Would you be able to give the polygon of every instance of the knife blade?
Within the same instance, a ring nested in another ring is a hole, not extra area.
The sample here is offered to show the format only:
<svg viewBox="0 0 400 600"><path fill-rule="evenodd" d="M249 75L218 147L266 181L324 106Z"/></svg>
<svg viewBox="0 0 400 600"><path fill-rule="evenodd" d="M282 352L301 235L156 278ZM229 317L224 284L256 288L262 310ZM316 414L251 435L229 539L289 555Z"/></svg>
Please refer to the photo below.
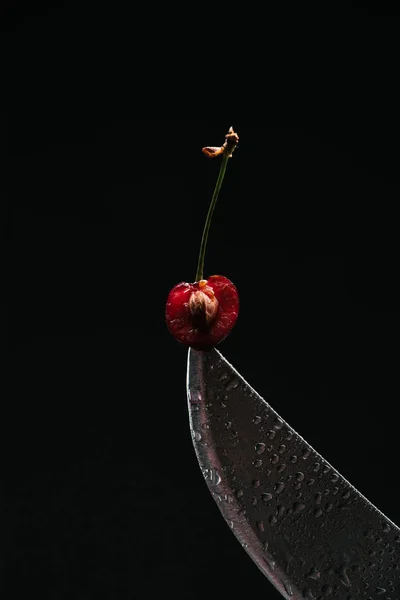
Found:
<svg viewBox="0 0 400 600"><path fill-rule="evenodd" d="M336 600L400 600L400 529L370 502L315 450L251 387L218 350L203 352L189 349L187 364L187 392L189 421L194 447L200 468L210 491L228 525L249 556L285 599L292 600L320 600L330 597Z"/></svg>

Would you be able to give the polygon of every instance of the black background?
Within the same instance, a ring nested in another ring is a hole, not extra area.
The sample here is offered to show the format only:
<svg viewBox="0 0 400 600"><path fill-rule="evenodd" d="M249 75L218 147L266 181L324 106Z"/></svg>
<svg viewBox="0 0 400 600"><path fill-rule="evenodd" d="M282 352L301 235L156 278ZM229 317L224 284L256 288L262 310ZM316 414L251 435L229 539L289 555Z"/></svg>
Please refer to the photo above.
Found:
<svg viewBox="0 0 400 600"><path fill-rule="evenodd" d="M21 598L26 587L44 599L150 599L166 596L188 600L241 597L243 592L272 599L280 597L246 555L223 520L208 491L196 461L189 430L185 390L186 351L169 336L163 317L168 290L179 281L194 279L201 232L219 165L201 155L202 145L220 145L231 123L240 134L240 145L230 163L212 226L206 260L206 275L223 274L233 280L240 293L241 313L236 327L220 348L223 354L301 435L392 520L400 523L398 496L398 425L397 416L400 321L398 205L399 195L399 150L389 92L379 107L372 75L369 92L359 104L344 80L321 104L319 81L325 65L315 71L314 88L275 86L268 73L265 98L220 72L220 88L204 88L208 66L194 73L171 57L154 69L169 45L127 5L5 3L2 7L2 39L11 77L4 88L8 106L3 122L10 201L9 221L3 208L11 275L8 330L12 383L7 424L7 572L12 587L6 598ZM380 33L389 45L396 21L366 9L353 9L349 22ZM372 65L357 48L345 81ZM203 61L216 60L212 39L204 36ZM234 89L250 106L236 110ZM164 39L179 48L179 41L169 29ZM199 87L186 87L188 74ZM288 40L290 52L296 54L297 44ZM256 99L266 103L258 110L252 106ZM150 59L157 38L157 60ZM168 27L159 13L158 27Z"/></svg>

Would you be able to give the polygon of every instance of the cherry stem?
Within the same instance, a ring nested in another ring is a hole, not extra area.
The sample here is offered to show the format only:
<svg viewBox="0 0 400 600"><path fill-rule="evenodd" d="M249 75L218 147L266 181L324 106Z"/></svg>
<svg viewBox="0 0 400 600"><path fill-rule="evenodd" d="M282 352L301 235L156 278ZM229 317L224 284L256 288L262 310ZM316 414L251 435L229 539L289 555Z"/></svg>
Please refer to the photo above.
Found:
<svg viewBox="0 0 400 600"><path fill-rule="evenodd" d="M232 127L230 127L228 133L225 137L225 142L220 148L214 147L207 147L203 148L203 153L211 157L215 157L222 154L222 160L216 183L204 226L201 242L195 282L203 279L204 263L205 253L210 226L213 214L224 177L228 160L232 155L239 141L239 136L234 131Z"/></svg>
<svg viewBox="0 0 400 600"><path fill-rule="evenodd" d="M226 152L224 152L222 158L220 169L207 215L203 231L200 248L195 282L203 279L204 264L205 254L207 243L210 226L213 214L224 177L229 156Z"/></svg>

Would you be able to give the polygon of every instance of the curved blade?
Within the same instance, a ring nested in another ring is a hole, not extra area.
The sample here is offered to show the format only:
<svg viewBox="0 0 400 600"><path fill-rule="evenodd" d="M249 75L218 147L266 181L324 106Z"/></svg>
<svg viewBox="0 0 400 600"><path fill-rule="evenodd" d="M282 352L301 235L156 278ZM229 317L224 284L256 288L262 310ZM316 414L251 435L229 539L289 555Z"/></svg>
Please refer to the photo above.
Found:
<svg viewBox="0 0 400 600"><path fill-rule="evenodd" d="M339 600L398 600L400 596L400 529L377 509L297 434L215 349L206 353L190 349L188 357L187 384L189 416L194 446L201 469L211 492L229 526L252 559L283 596L290 600L317 600L329 597Z"/></svg>

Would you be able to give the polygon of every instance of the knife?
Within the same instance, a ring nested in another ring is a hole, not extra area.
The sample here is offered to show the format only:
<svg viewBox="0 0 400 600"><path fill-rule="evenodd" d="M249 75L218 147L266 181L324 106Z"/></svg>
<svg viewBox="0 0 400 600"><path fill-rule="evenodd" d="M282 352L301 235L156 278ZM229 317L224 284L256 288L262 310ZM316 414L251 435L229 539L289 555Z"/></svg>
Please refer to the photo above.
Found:
<svg viewBox="0 0 400 600"><path fill-rule="evenodd" d="M260 396L216 349L206 352L189 349L187 364L187 390L189 421L194 447L201 470L211 493L228 525L249 556L285 599L292 600L400 600L400 529L361 494L316 451Z"/></svg>

